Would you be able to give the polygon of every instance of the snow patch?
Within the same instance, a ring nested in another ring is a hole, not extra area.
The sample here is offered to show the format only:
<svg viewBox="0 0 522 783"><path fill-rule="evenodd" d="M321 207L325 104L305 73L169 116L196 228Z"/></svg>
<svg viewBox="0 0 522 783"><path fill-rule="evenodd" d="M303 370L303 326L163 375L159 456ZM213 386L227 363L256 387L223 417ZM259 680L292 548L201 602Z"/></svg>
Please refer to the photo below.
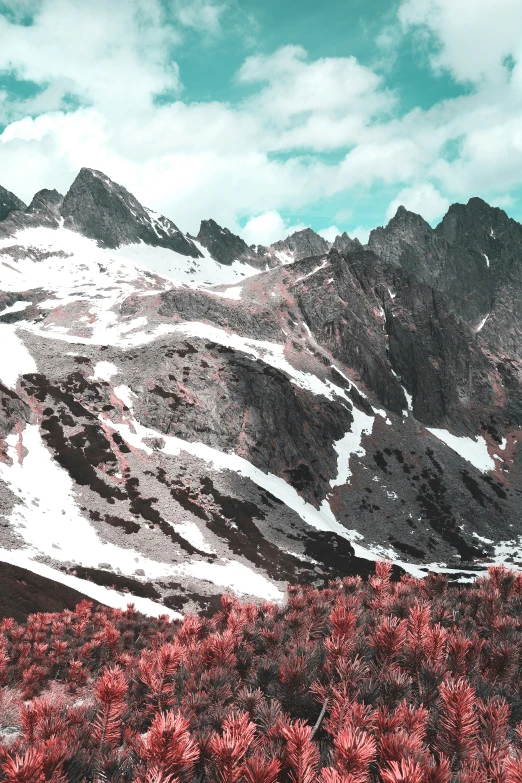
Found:
<svg viewBox="0 0 522 783"><path fill-rule="evenodd" d="M0 324L0 344L1 348L0 361L0 380L8 387L14 389L16 386L17 380L22 374L35 373L37 370L37 366L35 361L19 336L18 336L16 327L8 324Z"/></svg>
<svg viewBox="0 0 522 783"><path fill-rule="evenodd" d="M223 290L216 290L215 288L211 288L205 289L209 294L231 300L235 300L237 301L241 300L242 294L242 285L235 285L226 288Z"/></svg>
<svg viewBox="0 0 522 783"><path fill-rule="evenodd" d="M488 269L490 266L490 261L488 256L484 253L481 255L483 255L486 261Z"/></svg>
<svg viewBox="0 0 522 783"><path fill-rule="evenodd" d="M110 362L106 361L99 361L94 367L92 376L89 377L95 380L101 380L105 381L109 383L112 377L112 376L116 375L119 371L116 365Z"/></svg>
<svg viewBox="0 0 522 783"><path fill-rule="evenodd" d="M133 403L132 399L133 393L128 386L124 385L120 385L114 388L114 393L118 398L125 406L131 410L133 409Z"/></svg>
<svg viewBox="0 0 522 783"><path fill-rule="evenodd" d="M97 601L109 607L125 610L132 604L142 614L152 617L168 616L172 619L181 619L183 615L163 605L146 598L120 592L62 572L31 558L28 552L24 550L14 550L0 549L0 562L7 563L17 566L75 590L87 597Z"/></svg>
<svg viewBox="0 0 522 783"><path fill-rule="evenodd" d="M489 312L481 321L475 331L478 333L482 330L485 324L489 318L490 316Z"/></svg>
<svg viewBox="0 0 522 783"><path fill-rule="evenodd" d="M213 259L205 248L195 241L191 240L198 250L202 253L202 257L195 258L183 255L167 248L152 247L144 243L127 245L121 247L116 250L104 251L112 257L124 260L138 266L149 270L168 280L178 283L193 284L197 287L205 287L213 285L225 285L237 282L240 279L257 274L261 271L245 263L234 261L231 265L220 264Z"/></svg>
<svg viewBox="0 0 522 783"><path fill-rule="evenodd" d="M517 537L519 538L503 541L494 546L494 555L493 560L497 563L504 563L509 558L517 557L522 561L522 536Z"/></svg>
<svg viewBox="0 0 522 783"><path fill-rule="evenodd" d="M26 301L17 301L12 305L6 308L0 312L0 316L3 316L12 313L20 312L26 309L32 304Z"/></svg>
<svg viewBox="0 0 522 783"><path fill-rule="evenodd" d="M77 563L85 566L98 568L100 563L107 562L126 575L133 576L137 568L142 568L149 579L172 574L172 565L148 559L135 550L122 548L102 541L97 532L80 512L73 495L74 486L68 473L56 463L42 441L37 425L26 425L20 438L15 432L7 437L8 453L12 460L12 466L0 461L0 478L6 483L21 502L15 505L9 518L14 529L25 542L32 557L44 554L56 561ZM17 458L21 446L26 452L21 461Z"/></svg>
<svg viewBox="0 0 522 783"><path fill-rule="evenodd" d="M172 528L190 544L199 550L213 555L214 551L206 542L205 538L199 527L194 522L188 521L182 521L180 522L170 522Z"/></svg>
<svg viewBox="0 0 522 783"><path fill-rule="evenodd" d="M222 563L209 563L202 561L195 561L178 567L178 573L209 582L216 585L244 595L252 595L268 600L281 602L284 598L284 593L264 577L241 563L234 561L229 561Z"/></svg>
<svg viewBox="0 0 522 783"><path fill-rule="evenodd" d="M494 461L488 452L487 444L485 440L482 436L478 436L476 440L466 437L455 436L445 429L433 428L425 428L430 432L447 445L464 459L469 462L482 472L487 472L495 469L495 465Z"/></svg>
<svg viewBox="0 0 522 783"><path fill-rule="evenodd" d="M483 537L474 532L472 534L473 538L474 537L478 540L484 543L489 544L494 544L493 540Z"/></svg>
<svg viewBox="0 0 522 783"><path fill-rule="evenodd" d="M349 465L351 456L357 456L361 457L365 455L365 450L361 444L363 434L371 434L375 418L361 412L354 407L351 412L354 418L351 431L345 434L343 438L333 444L338 455L337 472L337 477L329 482L332 488L346 485L350 476L352 475Z"/></svg>

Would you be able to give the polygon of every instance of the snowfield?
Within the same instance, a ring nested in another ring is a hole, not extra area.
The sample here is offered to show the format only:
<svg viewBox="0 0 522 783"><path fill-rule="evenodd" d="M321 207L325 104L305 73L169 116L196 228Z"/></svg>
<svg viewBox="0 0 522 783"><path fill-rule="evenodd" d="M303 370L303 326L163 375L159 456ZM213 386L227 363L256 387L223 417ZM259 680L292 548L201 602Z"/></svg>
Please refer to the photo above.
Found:
<svg viewBox="0 0 522 783"><path fill-rule="evenodd" d="M486 472L491 470L495 470L495 464L493 459L489 454L486 441L481 435L474 440L468 437L459 437L452 434L445 429L431 428L425 428L437 438L445 443L460 456L482 472Z"/></svg>
<svg viewBox="0 0 522 783"><path fill-rule="evenodd" d="M18 334L15 326L4 324L0 324L0 348L1 352L0 371L0 380L8 387L12 389L16 388L17 381L20 375L28 373L33 373L37 371L37 366L35 361L29 352Z"/></svg>

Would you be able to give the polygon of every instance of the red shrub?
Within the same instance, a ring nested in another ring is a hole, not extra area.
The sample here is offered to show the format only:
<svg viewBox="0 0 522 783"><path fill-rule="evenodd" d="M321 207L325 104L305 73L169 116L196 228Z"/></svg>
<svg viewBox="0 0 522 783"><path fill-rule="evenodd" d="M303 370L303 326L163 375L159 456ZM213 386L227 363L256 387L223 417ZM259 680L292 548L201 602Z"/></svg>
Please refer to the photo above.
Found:
<svg viewBox="0 0 522 783"><path fill-rule="evenodd" d="M440 574L420 581L408 576L392 583L390 564L377 563L375 575L364 583L358 576L335 580L326 588L291 586L286 605L248 604L226 595L213 618L190 616L179 622L146 618L131 608L124 612L82 602L74 612L32 615L22 626L9 619L0 622L0 783L237 783L497 783L522 783L522 725L520 721L522 610L522 577L499 567L469 586L451 585Z"/></svg>

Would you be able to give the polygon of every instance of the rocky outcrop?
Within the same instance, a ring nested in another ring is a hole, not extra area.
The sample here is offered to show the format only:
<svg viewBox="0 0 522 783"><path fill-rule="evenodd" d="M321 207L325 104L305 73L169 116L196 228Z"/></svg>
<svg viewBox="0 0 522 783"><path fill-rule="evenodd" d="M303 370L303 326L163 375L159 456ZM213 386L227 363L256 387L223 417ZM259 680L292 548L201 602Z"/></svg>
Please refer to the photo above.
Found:
<svg viewBox="0 0 522 783"><path fill-rule="evenodd" d="M257 245L248 246L239 236L233 234L227 229L220 226L213 220L202 221L197 241L207 249L213 259L222 264L231 264L235 261L239 261L259 269L266 269L310 257L320 255L329 251L331 244L309 228L296 232L288 237L269 246ZM337 238L337 249L357 249L361 248L359 241L350 239L346 233Z"/></svg>
<svg viewBox="0 0 522 783"><path fill-rule="evenodd" d="M18 426L22 426L30 420L31 412L28 406L15 391L6 387L0 381L0 458L2 450L1 441Z"/></svg>
<svg viewBox="0 0 522 783"><path fill-rule="evenodd" d="M94 170L84 168L80 172L66 195L61 210L61 214L65 221L64 226L76 231L108 248L115 248L121 245L143 242L148 245L167 248L186 256L197 258L202 256L193 243L185 237L175 224L163 216L156 214L142 206L135 197L122 186L115 183L102 173Z"/></svg>
<svg viewBox="0 0 522 783"><path fill-rule="evenodd" d="M437 229L401 207L388 225L372 232L368 248L343 233L331 244L307 228L270 247L251 246L212 220L203 221L196 241L184 235L173 223L141 206L134 196L99 172L83 169L64 199L55 191L40 191L29 205L11 209L0 225L4 236L31 225L61 230L21 233L1 251L8 286L0 294L0 335L21 364L14 384L11 364L0 389L0 546L36 552L56 569L181 610L212 604L223 590L236 588L260 598L292 581L323 584L331 577L370 573L372 557L390 554L407 568L438 564L478 570L494 557L495 547L518 536L522 462L519 440L522 429L522 227L478 198L452 207ZM155 274L131 263L132 256L104 250L142 242ZM153 247L169 248L185 255L191 277L183 279L185 259L169 265L170 280L156 273L166 255ZM62 532L61 516L69 516L85 546ZM33 491L31 475L40 470L49 479ZM505 558L522 559L514 540ZM82 233L81 253L67 228ZM198 245L206 249L198 272ZM366 559L354 556L359 544Z"/></svg>
<svg viewBox="0 0 522 783"><path fill-rule="evenodd" d="M256 247L249 247L243 239L217 224L213 219L201 221L200 229L196 238L199 243L208 250L212 258L220 264L230 265L235 261L246 263L257 268L265 268L266 262L263 256L258 253Z"/></svg>
<svg viewBox="0 0 522 783"><path fill-rule="evenodd" d="M390 299L379 273L379 261L373 253L365 251L344 255L331 251L324 264L309 276L304 275L295 284L294 294L305 321L319 343L344 364L353 368L367 387L373 390L385 406L399 415L407 406L403 391L392 371L387 355L387 341L384 329L385 315L382 298Z"/></svg>
<svg viewBox="0 0 522 783"><path fill-rule="evenodd" d="M330 243L311 229L307 228L302 230L295 232L284 240L274 243L270 248L276 255L280 254L288 260L298 261L309 257L318 256L328 252L330 248Z"/></svg>
<svg viewBox="0 0 522 783"><path fill-rule="evenodd" d="M5 220L11 212L15 210L22 211L26 209L26 204L14 194L1 186L0 187L0 221Z"/></svg>
<svg viewBox="0 0 522 783"><path fill-rule="evenodd" d="M434 284L440 273L447 250L447 244L443 237L439 236L421 216L411 212L400 206L396 214L389 222L387 226L374 229L369 235L368 246L380 259L386 265L402 268L413 277L429 284Z"/></svg>
<svg viewBox="0 0 522 783"><path fill-rule="evenodd" d="M356 252L363 249L363 247L358 238L350 238L348 234L345 231L343 234L336 237L331 248L337 252L346 254L347 253Z"/></svg>

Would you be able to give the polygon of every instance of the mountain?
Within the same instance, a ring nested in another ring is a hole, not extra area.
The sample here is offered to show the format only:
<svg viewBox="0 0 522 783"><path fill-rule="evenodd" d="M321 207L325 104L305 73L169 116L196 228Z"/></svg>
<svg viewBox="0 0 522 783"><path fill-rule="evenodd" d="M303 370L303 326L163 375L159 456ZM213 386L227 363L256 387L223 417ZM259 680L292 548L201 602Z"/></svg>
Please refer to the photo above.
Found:
<svg viewBox="0 0 522 783"><path fill-rule="evenodd" d="M246 263L255 268L265 269L290 263L314 256L319 256L328 252L331 248L345 252L349 249L361 249L363 245L356 239L352 240L346 233L337 237L332 244L309 228L295 232L284 240L279 241L270 246L256 245L248 246L245 241L238 236L233 234L227 229L220 226L213 220L203 220L196 240L207 249L211 257L220 264L231 264L235 261Z"/></svg>
<svg viewBox="0 0 522 783"><path fill-rule="evenodd" d="M25 210L26 206L23 201L22 201L11 192L0 186L0 221L2 221L14 210Z"/></svg>
<svg viewBox="0 0 522 783"><path fill-rule="evenodd" d="M115 606L131 601L151 614L212 606L223 591L279 601L288 582L322 586L332 577L372 573L375 558L391 558L395 573L426 574L431 568L463 580L496 561L520 563L522 462L518 445L522 428L521 366L522 226L479 199L452 206L437 229L401 207L388 225L371 232L367 248L344 234L331 244L307 228L270 247L252 246L211 220L204 220L196 238L182 233L172 221L142 206L133 195L101 173L83 168L66 195L41 190L27 208L10 193L11 208L0 224L0 561L34 577Z"/></svg>

